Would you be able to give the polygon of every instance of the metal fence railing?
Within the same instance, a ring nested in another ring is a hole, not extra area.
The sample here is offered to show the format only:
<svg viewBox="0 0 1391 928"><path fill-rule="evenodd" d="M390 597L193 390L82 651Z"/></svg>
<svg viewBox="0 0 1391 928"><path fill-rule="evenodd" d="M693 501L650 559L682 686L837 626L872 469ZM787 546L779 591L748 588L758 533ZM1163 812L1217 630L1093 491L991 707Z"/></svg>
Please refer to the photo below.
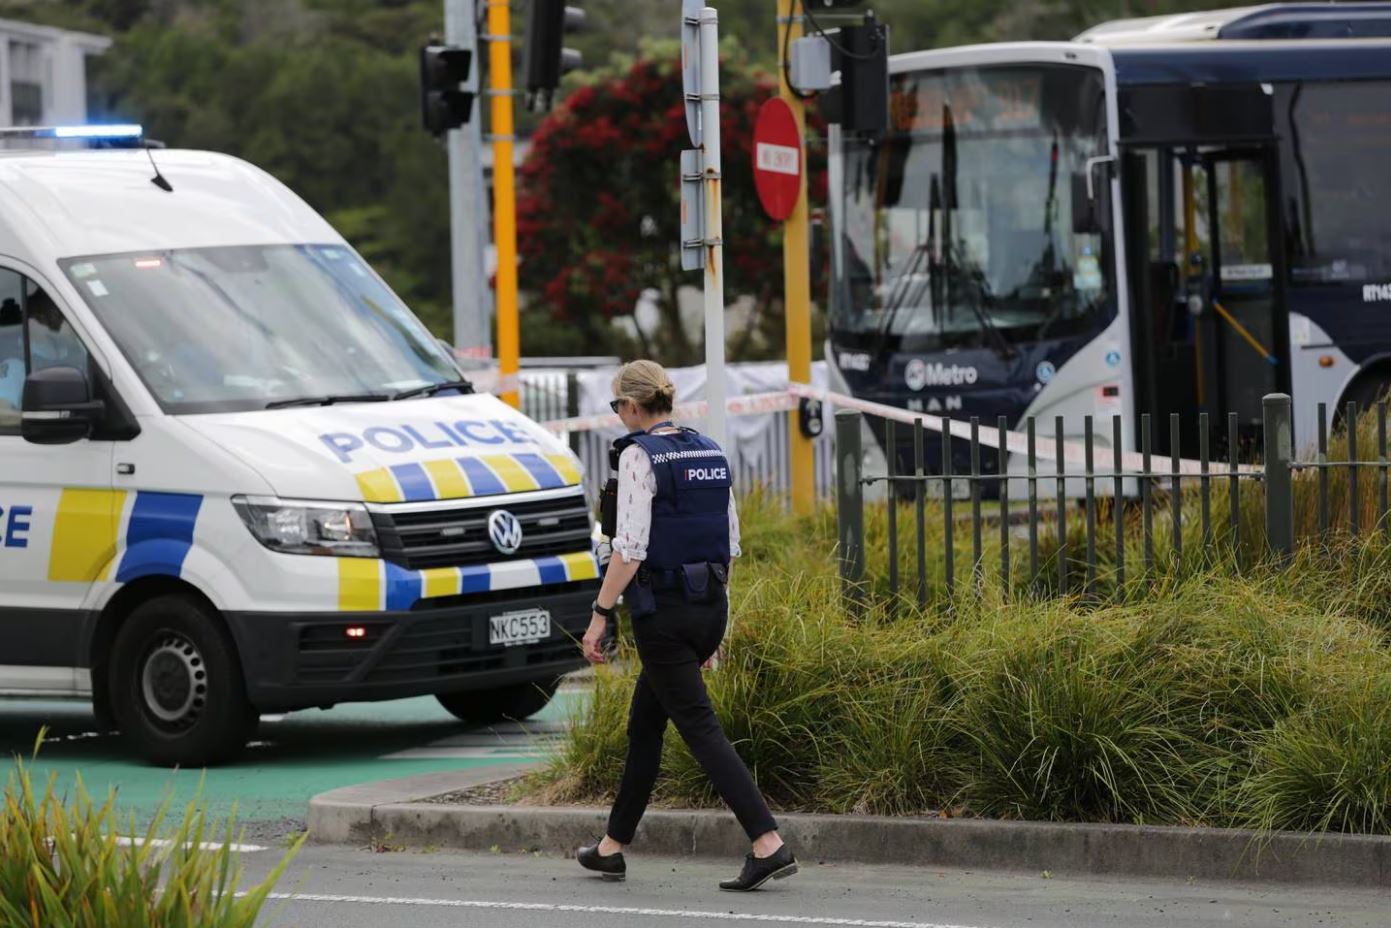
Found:
<svg viewBox="0 0 1391 928"><path fill-rule="evenodd" d="M857 610L874 591L885 592L892 604L911 597L921 606L936 598L950 602L960 593L963 568L977 594L990 578L1005 595L1069 592L1122 594L1130 584L1166 573L1161 568L1208 565L1225 556L1237 567L1261 558L1289 560L1298 540L1326 543L1335 531L1356 537L1371 522L1391 540L1391 508L1388 503L1387 405L1378 405L1375 420L1376 460L1358 459L1358 407L1346 406L1341 448L1331 454L1327 410L1320 404L1316 455L1304 462L1294 457L1290 397L1278 393L1263 399L1261 464L1239 462L1241 439L1235 413L1225 421L1225 453L1219 461L1210 452L1209 416L1198 416L1196 460L1180 457L1181 418L1170 416L1168 451L1162 458L1153 453L1153 424L1148 414L1139 418L1139 453L1124 452L1122 418L1112 417L1101 449L1092 416L1084 417L1081 443L1067 441L1062 417L1044 425L1029 417L1014 434L1003 417L987 429L974 417L966 424L918 417L910 427L911 451L905 468L897 451L905 424L884 420L885 473L863 474L861 413L842 409L836 415L837 458L846 468L837 481L839 564L846 597ZM866 487L888 485L887 504L873 506L875 551L885 554L885 565L866 564ZM969 466L961 473L954 468L952 441L939 438L954 433L967 442ZM1362 472L1375 473L1375 495L1358 480ZM939 460L928 460L928 435L940 444ZM1336 519L1332 495L1346 505L1346 520ZM915 574L914 590L904 592L904 572ZM1022 489L1022 499L1011 498L1011 485ZM912 549L903 550L904 534L911 534ZM1080 482L1080 494L1067 489Z"/></svg>

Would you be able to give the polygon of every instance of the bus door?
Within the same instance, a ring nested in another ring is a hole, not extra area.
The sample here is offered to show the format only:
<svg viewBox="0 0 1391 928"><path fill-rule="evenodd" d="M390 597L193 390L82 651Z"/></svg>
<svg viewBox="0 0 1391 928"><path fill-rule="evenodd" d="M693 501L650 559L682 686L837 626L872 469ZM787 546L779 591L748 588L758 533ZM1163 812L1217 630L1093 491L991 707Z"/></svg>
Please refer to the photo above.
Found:
<svg viewBox="0 0 1391 928"><path fill-rule="evenodd" d="M1280 242L1277 162L1273 147L1212 149L1198 153L1195 163L1195 200L1202 199L1207 222L1206 241L1190 254L1184 272L1184 293L1190 313L1197 321L1199 409L1208 411L1215 431L1225 436L1227 415L1235 412L1242 435L1255 436L1262 421L1262 398L1269 393L1289 390L1288 318Z"/></svg>
<svg viewBox="0 0 1391 928"><path fill-rule="evenodd" d="M1227 412L1236 412L1241 434L1252 438L1261 421L1262 396L1289 387L1288 327L1279 242L1276 171L1273 147L1171 146L1132 147L1122 159L1122 175L1131 297L1138 414L1150 414L1153 446L1159 453L1169 453L1169 415L1179 413L1181 450L1185 456L1197 456L1198 413L1208 412L1210 447L1215 455L1226 446Z"/></svg>

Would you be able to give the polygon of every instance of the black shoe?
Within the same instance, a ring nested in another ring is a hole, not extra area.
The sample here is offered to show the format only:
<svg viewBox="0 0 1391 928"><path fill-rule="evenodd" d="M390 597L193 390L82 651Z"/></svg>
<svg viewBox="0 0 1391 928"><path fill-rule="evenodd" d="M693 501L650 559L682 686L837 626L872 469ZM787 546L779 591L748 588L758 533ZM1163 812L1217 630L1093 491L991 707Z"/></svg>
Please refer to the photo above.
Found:
<svg viewBox="0 0 1391 928"><path fill-rule="evenodd" d="M586 869L600 873L603 880L608 881L623 881L626 877L626 864L622 852L605 856L600 854L597 845L579 848L576 855L577 862Z"/></svg>
<svg viewBox="0 0 1391 928"><path fill-rule="evenodd" d="M747 856L741 873L736 879L723 881L718 885L721 890L735 892L747 892L759 889L770 879L782 879L798 873L798 863L787 845L783 845L778 851L766 858L758 858L751 854Z"/></svg>

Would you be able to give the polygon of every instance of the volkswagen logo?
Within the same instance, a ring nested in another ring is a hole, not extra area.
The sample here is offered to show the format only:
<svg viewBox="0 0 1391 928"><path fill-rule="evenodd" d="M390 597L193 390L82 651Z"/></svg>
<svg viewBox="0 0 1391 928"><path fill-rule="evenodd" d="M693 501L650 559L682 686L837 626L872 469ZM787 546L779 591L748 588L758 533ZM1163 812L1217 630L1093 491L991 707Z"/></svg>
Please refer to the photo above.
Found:
<svg viewBox="0 0 1391 928"><path fill-rule="evenodd" d="M520 521L511 513L505 510L498 510L491 513L488 519L489 536L496 549L503 555L514 555L521 546L523 538L523 530Z"/></svg>

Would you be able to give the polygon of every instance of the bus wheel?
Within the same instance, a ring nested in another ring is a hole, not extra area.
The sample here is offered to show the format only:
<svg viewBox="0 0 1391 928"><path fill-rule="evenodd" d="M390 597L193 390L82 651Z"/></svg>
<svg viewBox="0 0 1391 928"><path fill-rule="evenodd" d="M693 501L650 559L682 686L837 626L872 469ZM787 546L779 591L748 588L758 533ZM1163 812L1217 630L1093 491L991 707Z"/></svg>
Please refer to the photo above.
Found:
<svg viewBox="0 0 1391 928"><path fill-rule="evenodd" d="M128 616L115 641L110 677L111 707L123 736L139 754L157 765L198 767L220 763L239 755L254 731L258 718L246 695L240 664L233 642L214 611L190 597L162 595L139 606Z"/></svg>
<svg viewBox="0 0 1391 928"><path fill-rule="evenodd" d="M1359 414L1374 408L1382 399L1387 398L1391 385L1391 371L1381 370L1374 370L1357 377L1345 392L1337 408L1332 410L1333 428L1342 426L1346 417L1346 404L1351 401L1356 403Z"/></svg>
<svg viewBox="0 0 1391 928"><path fill-rule="evenodd" d="M550 677L491 690L472 691L438 694L437 699L444 708L460 720L477 725L493 724L507 719L521 721L541 711L553 698L559 684L559 677Z"/></svg>

